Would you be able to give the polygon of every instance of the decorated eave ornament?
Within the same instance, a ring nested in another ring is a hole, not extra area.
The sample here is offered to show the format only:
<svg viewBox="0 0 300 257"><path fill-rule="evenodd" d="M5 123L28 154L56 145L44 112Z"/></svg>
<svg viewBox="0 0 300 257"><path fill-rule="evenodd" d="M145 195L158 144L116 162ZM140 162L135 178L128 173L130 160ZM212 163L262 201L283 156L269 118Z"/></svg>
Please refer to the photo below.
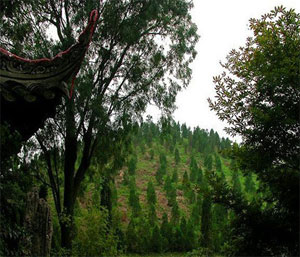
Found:
<svg viewBox="0 0 300 257"><path fill-rule="evenodd" d="M71 99L74 85L74 81L78 72L93 35L98 18L98 14L97 10L93 10L90 15L89 23L85 29L80 35L78 41L68 49L58 54L51 59L46 58L31 60L23 58L11 53L0 47L0 83L1 105L1 124L8 123L12 130L17 130L21 135L23 140L26 140L34 134L43 124L46 119L50 117L54 117L56 106L61 103L62 95Z"/></svg>

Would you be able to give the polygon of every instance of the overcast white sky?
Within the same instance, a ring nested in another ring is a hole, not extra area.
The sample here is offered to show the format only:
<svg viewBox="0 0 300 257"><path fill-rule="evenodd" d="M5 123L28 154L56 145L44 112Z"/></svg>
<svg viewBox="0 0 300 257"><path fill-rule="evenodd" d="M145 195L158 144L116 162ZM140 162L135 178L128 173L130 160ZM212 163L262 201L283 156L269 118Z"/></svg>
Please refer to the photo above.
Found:
<svg viewBox="0 0 300 257"><path fill-rule="evenodd" d="M300 10L300 0L194 0L194 8L192 12L193 21L197 24L199 33L201 37L196 47L198 54L192 66L193 72L193 78L188 88L177 95L177 104L178 108L174 114L175 120L186 124L191 127L199 126L204 129L213 129L218 132L220 136L229 137L223 130L225 124L218 120L214 112L210 111L207 100L208 97L214 98L215 93L212 81L212 77L221 73L219 62L221 60L225 60L226 55L234 48L244 45L247 37L251 35L251 31L248 28L249 18L257 18L273 9L276 6L282 5L289 9L292 8L299 12Z"/></svg>

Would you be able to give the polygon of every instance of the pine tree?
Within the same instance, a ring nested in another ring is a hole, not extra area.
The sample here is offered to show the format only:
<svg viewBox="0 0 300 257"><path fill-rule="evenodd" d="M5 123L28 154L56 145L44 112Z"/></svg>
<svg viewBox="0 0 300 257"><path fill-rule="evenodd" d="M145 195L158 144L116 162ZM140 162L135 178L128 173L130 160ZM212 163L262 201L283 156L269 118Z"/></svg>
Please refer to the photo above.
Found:
<svg viewBox="0 0 300 257"><path fill-rule="evenodd" d="M186 230L185 241L185 245L186 251L190 251L195 248L195 240L196 242L195 233L195 225L191 220L187 223Z"/></svg>
<svg viewBox="0 0 300 257"><path fill-rule="evenodd" d="M158 183L158 184L162 184L162 180L164 175L166 174L167 162L166 155L164 153L160 153L160 164L159 168L156 173L156 179Z"/></svg>
<svg viewBox="0 0 300 257"><path fill-rule="evenodd" d="M232 176L233 191L237 194L239 194L239 196L242 192L241 184L239 175L238 170L234 170Z"/></svg>
<svg viewBox="0 0 300 257"><path fill-rule="evenodd" d="M191 167L190 177L190 181L193 183L195 183L197 181L198 177L199 170L196 163L192 166L194 167Z"/></svg>
<svg viewBox="0 0 300 257"><path fill-rule="evenodd" d="M221 160L218 154L215 154L215 163L216 169L219 173L220 172L222 171L222 167Z"/></svg>
<svg viewBox="0 0 300 257"><path fill-rule="evenodd" d="M151 228L150 224L144 216L141 216L137 218L136 228L136 232L138 239L138 248L136 252L140 252L139 253L143 252L147 252L151 251Z"/></svg>
<svg viewBox="0 0 300 257"><path fill-rule="evenodd" d="M201 168L199 168L198 171L197 181L197 185L201 185L203 180L203 172Z"/></svg>
<svg viewBox="0 0 300 257"><path fill-rule="evenodd" d="M179 152L177 147L175 150L175 162L177 166L180 162L180 157Z"/></svg>
<svg viewBox="0 0 300 257"><path fill-rule="evenodd" d="M212 156L209 154L208 153L205 157L204 161L204 165L208 171L212 170Z"/></svg>
<svg viewBox="0 0 300 257"><path fill-rule="evenodd" d="M182 239L181 246L183 251L187 251L187 244L188 246L187 239L187 225L185 217L183 216L180 221L180 227Z"/></svg>
<svg viewBox="0 0 300 257"><path fill-rule="evenodd" d="M157 220L156 209L154 204L150 204L149 206L148 215L148 219L149 223L151 226L151 227L155 226L153 225L156 224Z"/></svg>
<svg viewBox="0 0 300 257"><path fill-rule="evenodd" d="M192 153L190 160L190 170L191 170L195 167L197 167L197 164L194 156Z"/></svg>
<svg viewBox="0 0 300 257"><path fill-rule="evenodd" d="M160 167L161 167L163 171L165 171L167 166L167 161L165 153L161 152L160 155ZM165 174L166 173L162 174L165 175Z"/></svg>
<svg viewBox="0 0 300 257"><path fill-rule="evenodd" d="M189 198L189 203L191 204L195 202L196 197L193 189L190 189L187 194L188 200Z"/></svg>
<svg viewBox="0 0 300 257"><path fill-rule="evenodd" d="M211 239L212 241L211 234L211 227L212 223L211 210L211 204L212 206L211 199L207 196L206 196L203 201L202 207L201 226L201 245L206 248L209 248L211 245Z"/></svg>
<svg viewBox="0 0 300 257"><path fill-rule="evenodd" d="M221 170L221 172L219 174L220 177L223 182L226 182L226 178L223 170Z"/></svg>
<svg viewBox="0 0 300 257"><path fill-rule="evenodd" d="M145 155L146 150L145 145L143 140L142 140L139 145L140 145L140 148L142 155Z"/></svg>
<svg viewBox="0 0 300 257"><path fill-rule="evenodd" d="M175 226L174 232L173 243L172 241L173 245L172 244L173 251L177 251L180 252L184 251L184 248L182 244L183 240L182 232L179 226Z"/></svg>
<svg viewBox="0 0 300 257"><path fill-rule="evenodd" d="M187 171L185 170L182 181L182 184L184 187L188 185L189 181L189 179Z"/></svg>
<svg viewBox="0 0 300 257"><path fill-rule="evenodd" d="M128 163L128 172L130 176L131 176L135 175L137 160L137 158L135 157L131 157Z"/></svg>
<svg viewBox="0 0 300 257"><path fill-rule="evenodd" d="M215 204L212 209L212 242L214 250L214 251L219 252L223 244L224 244L226 232L227 218L227 211L224 206L217 204Z"/></svg>
<svg viewBox="0 0 300 257"><path fill-rule="evenodd" d="M149 151L150 156L150 160L153 160L154 158L154 151L151 147L150 153Z"/></svg>
<svg viewBox="0 0 300 257"><path fill-rule="evenodd" d="M138 248L138 240L139 242L138 236L135 229L135 225L133 219L134 218L132 218L129 223L127 228L126 235L126 243L127 247L130 252L136 252Z"/></svg>
<svg viewBox="0 0 300 257"><path fill-rule="evenodd" d="M147 190L147 200L149 205L153 204L154 205L155 205L157 200L156 198L156 194L154 186L152 182L153 181L149 181L148 183Z"/></svg>
<svg viewBox="0 0 300 257"><path fill-rule="evenodd" d="M171 212L171 223L174 225L178 224L180 216L180 214L178 204L176 200L173 204Z"/></svg>
<svg viewBox="0 0 300 257"><path fill-rule="evenodd" d="M169 250L170 244L171 244L173 235L172 234L172 228L169 222L168 221L168 217L166 213L163 213L161 227L160 229L162 237L163 237L163 245L165 250Z"/></svg>
<svg viewBox="0 0 300 257"><path fill-rule="evenodd" d="M139 201L139 197L138 196L135 188L131 187L130 189L129 200L129 204L132 208L133 214L134 216L138 216L139 212L140 212L141 208Z"/></svg>
<svg viewBox="0 0 300 257"><path fill-rule="evenodd" d="M151 241L152 247L151 247L153 252L158 252L159 254L162 250L162 237L158 226L156 225L155 225L153 230L152 233Z"/></svg>
<svg viewBox="0 0 300 257"><path fill-rule="evenodd" d="M178 181L178 174L176 166L173 171L172 177L172 181L173 183L177 183Z"/></svg>
<svg viewBox="0 0 300 257"><path fill-rule="evenodd" d="M159 185L161 185L163 180L163 173L164 173L161 168L160 166L155 175L157 181Z"/></svg>
<svg viewBox="0 0 300 257"><path fill-rule="evenodd" d="M201 183L199 186L200 189L202 193L207 193L209 190L209 186L208 181L206 175L203 175Z"/></svg>
<svg viewBox="0 0 300 257"><path fill-rule="evenodd" d="M171 184L170 190L169 190L167 194L168 200L168 204L169 206L173 206L176 201L177 193L176 187L175 186Z"/></svg>
<svg viewBox="0 0 300 257"><path fill-rule="evenodd" d="M197 203L196 203L192 205L192 209L190 219L191 221L194 225L196 228L199 224L200 222L200 209Z"/></svg>
<svg viewBox="0 0 300 257"><path fill-rule="evenodd" d="M237 163L235 159L232 159L230 163L230 168L233 172L234 171L238 170Z"/></svg>
<svg viewBox="0 0 300 257"><path fill-rule="evenodd" d="M111 198L112 204L114 207L117 203L118 197L118 193L115 182L112 182L111 185Z"/></svg>
<svg viewBox="0 0 300 257"><path fill-rule="evenodd" d="M245 191L249 193L253 193L255 190L255 183L254 183L252 174L251 173L247 175L245 179Z"/></svg>
<svg viewBox="0 0 300 257"><path fill-rule="evenodd" d="M169 175L168 174L165 180L164 189L168 195L169 191L170 192L172 186L171 181L171 179Z"/></svg>

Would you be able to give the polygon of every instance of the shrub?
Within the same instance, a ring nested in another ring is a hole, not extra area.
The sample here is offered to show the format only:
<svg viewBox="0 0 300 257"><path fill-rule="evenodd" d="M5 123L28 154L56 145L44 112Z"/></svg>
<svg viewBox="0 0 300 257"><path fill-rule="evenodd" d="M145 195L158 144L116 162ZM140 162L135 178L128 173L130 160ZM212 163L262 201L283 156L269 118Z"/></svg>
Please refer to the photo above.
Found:
<svg viewBox="0 0 300 257"><path fill-rule="evenodd" d="M73 244L73 252L74 256L86 257L91 256L108 256L112 257L114 256L118 256L117 251L117 240L114 235L113 231L109 227L107 222L108 220L108 214L106 210L93 207L89 208L83 209L82 208L81 215L75 218L75 222L77 229L77 233L74 239Z"/></svg>

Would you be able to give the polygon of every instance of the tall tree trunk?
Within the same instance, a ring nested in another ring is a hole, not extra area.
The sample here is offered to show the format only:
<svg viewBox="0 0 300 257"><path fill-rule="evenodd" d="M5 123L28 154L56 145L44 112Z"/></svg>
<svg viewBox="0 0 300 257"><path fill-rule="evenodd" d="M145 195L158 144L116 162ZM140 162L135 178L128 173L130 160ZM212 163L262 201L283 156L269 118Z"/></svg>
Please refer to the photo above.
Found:
<svg viewBox="0 0 300 257"><path fill-rule="evenodd" d="M75 164L77 157L77 145L76 128L74 110L74 100L70 99L66 105L66 127L65 150L64 175L64 194L63 209L61 213L60 221L61 231L61 246L71 251L72 249L72 240L73 222L74 208L76 196L75 194L74 185Z"/></svg>
<svg viewBox="0 0 300 257"><path fill-rule="evenodd" d="M60 221L61 235L61 247L71 251L72 250L73 228L74 227L73 222L73 214L70 214L64 213L68 218L63 217L61 223Z"/></svg>
<svg viewBox="0 0 300 257"><path fill-rule="evenodd" d="M74 227L74 215L75 197L73 187L68 187L64 189L64 199L63 210L60 217L61 237L61 247L66 248L66 249L71 251L72 249L72 243ZM69 178L65 178L66 181L70 180ZM65 185L67 184L69 183L65 183Z"/></svg>

